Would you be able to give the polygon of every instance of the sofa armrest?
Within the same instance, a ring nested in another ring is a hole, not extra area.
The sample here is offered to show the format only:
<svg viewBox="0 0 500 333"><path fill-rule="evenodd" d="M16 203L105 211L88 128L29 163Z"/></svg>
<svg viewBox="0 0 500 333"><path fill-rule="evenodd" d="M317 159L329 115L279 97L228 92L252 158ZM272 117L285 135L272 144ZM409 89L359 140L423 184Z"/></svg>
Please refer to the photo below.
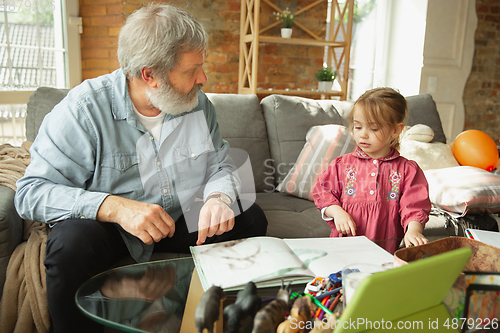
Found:
<svg viewBox="0 0 500 333"><path fill-rule="evenodd" d="M8 187L0 185L0 291L3 290L3 286L5 281L7 265L14 250L22 241L23 225L22 220L15 209L14 200L15 191Z"/></svg>

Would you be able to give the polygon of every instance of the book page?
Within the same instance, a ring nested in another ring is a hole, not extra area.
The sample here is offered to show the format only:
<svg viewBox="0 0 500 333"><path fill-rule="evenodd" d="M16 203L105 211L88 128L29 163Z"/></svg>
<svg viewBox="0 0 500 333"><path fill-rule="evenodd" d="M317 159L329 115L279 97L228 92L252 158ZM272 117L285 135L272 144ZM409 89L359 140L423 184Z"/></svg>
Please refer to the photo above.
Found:
<svg viewBox="0 0 500 333"><path fill-rule="evenodd" d="M247 239L190 247L205 291L213 285L217 285L225 289L238 286L243 286L250 281L259 282L257 281L272 280L284 276L306 275L311 278L315 275L302 264L282 239L269 237L256 237Z"/></svg>
<svg viewBox="0 0 500 333"><path fill-rule="evenodd" d="M319 238L283 239L295 253L317 277L327 277L331 274L339 271L346 266L355 263L366 263L379 264L392 263L394 259L392 254L391 254L364 236L357 236L353 237Z"/></svg>
<svg viewBox="0 0 500 333"><path fill-rule="evenodd" d="M476 229L466 229L466 234L468 238L482 242L496 247L500 248L500 233L495 231L488 231Z"/></svg>

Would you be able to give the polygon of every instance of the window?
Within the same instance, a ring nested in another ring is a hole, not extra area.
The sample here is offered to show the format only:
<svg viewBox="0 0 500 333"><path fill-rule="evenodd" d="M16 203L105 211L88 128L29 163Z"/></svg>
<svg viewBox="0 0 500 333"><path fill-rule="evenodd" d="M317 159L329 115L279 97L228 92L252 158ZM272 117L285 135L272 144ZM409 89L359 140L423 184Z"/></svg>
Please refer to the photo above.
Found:
<svg viewBox="0 0 500 333"><path fill-rule="evenodd" d="M404 96L418 94L420 89L420 79L423 62L423 50L425 35L427 8L427 1L417 0L398 1L392 0L355 0L355 6L351 52L348 96L347 100L355 100L367 90L375 87L386 86L397 88Z"/></svg>
<svg viewBox="0 0 500 333"><path fill-rule="evenodd" d="M70 88L81 82L81 67L80 44L81 22L78 16L78 0L4 0L0 8L0 144L7 143L18 146L25 140L25 126L26 104L30 95L37 87L44 86L60 88Z"/></svg>

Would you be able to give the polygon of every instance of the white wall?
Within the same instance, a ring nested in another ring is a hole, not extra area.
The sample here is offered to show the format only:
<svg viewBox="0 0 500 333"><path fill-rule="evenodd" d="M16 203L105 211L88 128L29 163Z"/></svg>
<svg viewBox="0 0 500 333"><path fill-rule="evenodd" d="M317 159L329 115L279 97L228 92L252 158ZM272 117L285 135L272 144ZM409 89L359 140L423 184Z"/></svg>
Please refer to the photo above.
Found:
<svg viewBox="0 0 500 333"><path fill-rule="evenodd" d="M463 91L471 70L474 53L474 36L477 26L476 4L474 0L429 0L428 6L426 34L424 52L424 64L421 75L420 93L430 93L436 103L448 142L454 141L455 137L463 131L464 123Z"/></svg>

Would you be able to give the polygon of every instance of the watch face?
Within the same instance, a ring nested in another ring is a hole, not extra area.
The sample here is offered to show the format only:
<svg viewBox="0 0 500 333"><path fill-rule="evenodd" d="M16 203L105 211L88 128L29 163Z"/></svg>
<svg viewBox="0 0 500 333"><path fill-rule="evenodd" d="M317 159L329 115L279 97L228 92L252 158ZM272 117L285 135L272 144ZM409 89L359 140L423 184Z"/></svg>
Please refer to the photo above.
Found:
<svg viewBox="0 0 500 333"><path fill-rule="evenodd" d="M227 195L223 194L222 193L219 197L221 200L222 201L226 204L229 205L231 205L231 201L229 197Z"/></svg>

